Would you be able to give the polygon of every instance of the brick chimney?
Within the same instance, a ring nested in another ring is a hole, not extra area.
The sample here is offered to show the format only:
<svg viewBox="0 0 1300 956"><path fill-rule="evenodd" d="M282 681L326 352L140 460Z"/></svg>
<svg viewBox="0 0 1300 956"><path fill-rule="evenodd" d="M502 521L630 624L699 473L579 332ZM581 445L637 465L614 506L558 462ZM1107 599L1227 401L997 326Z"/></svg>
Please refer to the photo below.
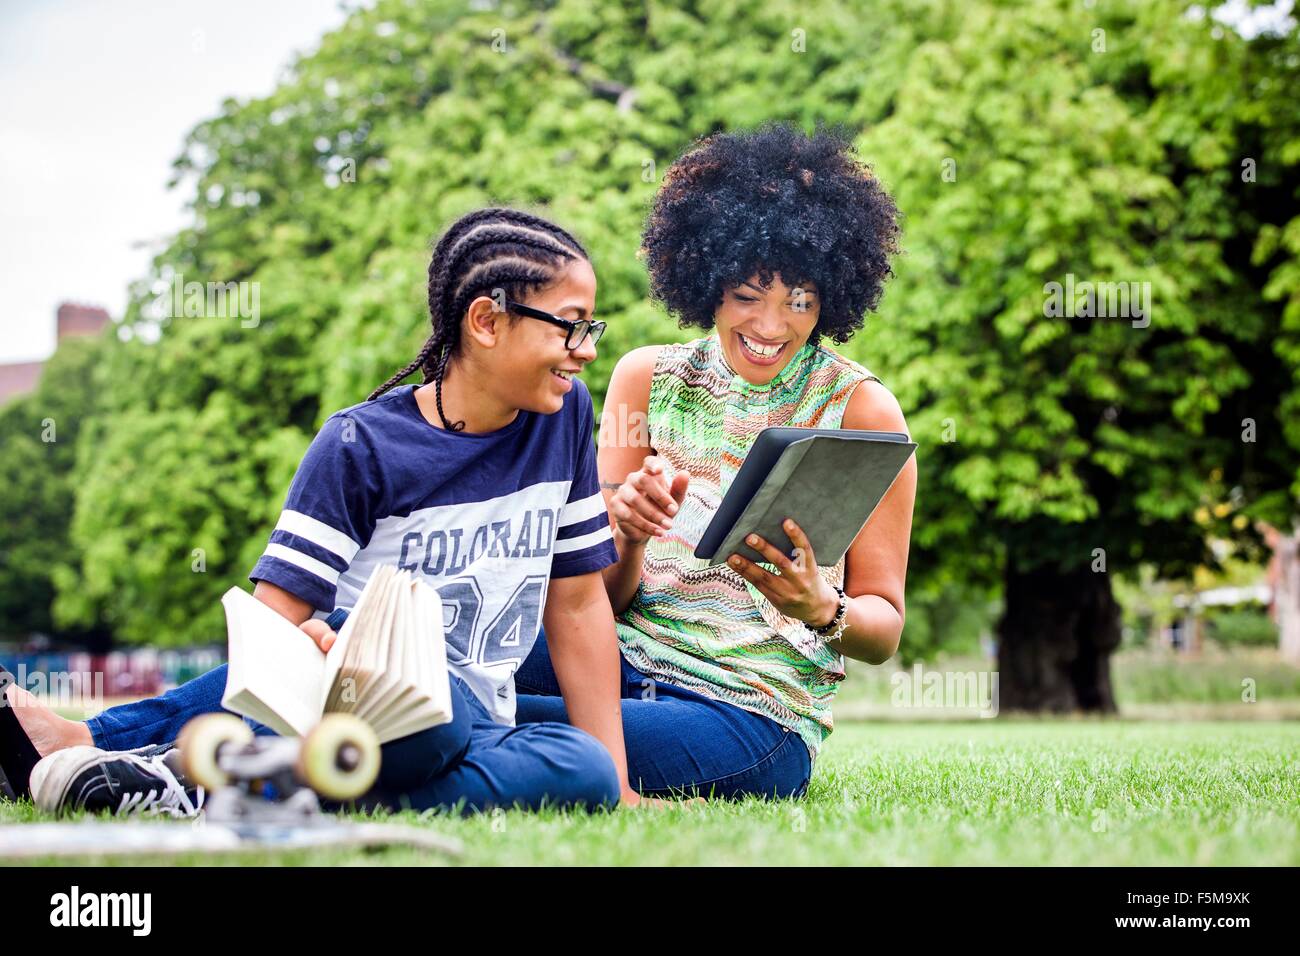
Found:
<svg viewBox="0 0 1300 956"><path fill-rule="evenodd" d="M111 321L109 313L101 307L65 302L58 306L56 324L56 345L66 338L98 335ZM0 363L0 404L34 391L38 384L45 364L44 360L39 362Z"/></svg>
<svg viewBox="0 0 1300 956"><path fill-rule="evenodd" d="M100 307L68 302L59 305L57 312L56 338L58 342L68 337L98 334L111 320L108 312Z"/></svg>

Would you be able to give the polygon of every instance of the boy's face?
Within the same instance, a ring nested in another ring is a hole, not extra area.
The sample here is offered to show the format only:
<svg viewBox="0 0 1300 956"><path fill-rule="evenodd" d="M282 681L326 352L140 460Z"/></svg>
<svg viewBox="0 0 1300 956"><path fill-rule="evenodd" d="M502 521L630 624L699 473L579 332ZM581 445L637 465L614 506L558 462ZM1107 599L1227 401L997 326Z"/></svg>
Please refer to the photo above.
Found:
<svg viewBox="0 0 1300 956"><path fill-rule="evenodd" d="M724 355L731 368L745 380L758 385L767 384L776 377L808 339L817 323L820 312L819 298L813 286L787 287L779 274L774 276L771 287L763 290L757 273L736 287L725 291L714 317Z"/></svg>
<svg viewBox="0 0 1300 956"><path fill-rule="evenodd" d="M519 315L501 324L501 347L492 350L493 375L501 398L514 407L545 414L557 412L563 407L564 397L574 386L570 378L579 374L586 365L597 357L596 347L588 335L575 350L566 349L567 330L537 318ZM592 319L595 308L596 278L589 261L579 259L572 262L551 286L520 302L568 320Z"/></svg>

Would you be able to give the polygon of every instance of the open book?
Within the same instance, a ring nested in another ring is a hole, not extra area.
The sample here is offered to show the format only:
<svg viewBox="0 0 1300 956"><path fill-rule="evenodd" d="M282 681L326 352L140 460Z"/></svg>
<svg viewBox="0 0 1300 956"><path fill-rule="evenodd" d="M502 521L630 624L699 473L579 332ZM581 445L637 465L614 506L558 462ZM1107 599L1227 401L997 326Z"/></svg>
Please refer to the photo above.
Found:
<svg viewBox="0 0 1300 956"><path fill-rule="evenodd" d="M237 586L223 596L229 639L229 667L223 707L260 722L287 736L305 736L327 712L350 712L370 723L382 743L449 721L452 716L440 598L434 590L408 572L381 565L370 577L328 653L323 654L314 641L280 614Z"/></svg>

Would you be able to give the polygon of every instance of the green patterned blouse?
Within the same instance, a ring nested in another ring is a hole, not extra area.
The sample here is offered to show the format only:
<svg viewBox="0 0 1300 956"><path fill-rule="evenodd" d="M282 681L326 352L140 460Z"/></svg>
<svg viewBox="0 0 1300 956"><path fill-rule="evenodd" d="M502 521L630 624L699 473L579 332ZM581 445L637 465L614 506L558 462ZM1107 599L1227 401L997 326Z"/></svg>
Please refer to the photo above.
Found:
<svg viewBox="0 0 1300 956"><path fill-rule="evenodd" d="M647 543L641 582L629 607L618 617L617 630L624 658L646 675L766 716L802 736L814 760L821 742L832 730L831 702L844 676L844 660L796 620L779 613L763 595L727 565L710 566L692 553L758 433L768 426L839 428L852 393L863 380L880 380L859 365L821 346L805 345L769 385L752 385L728 366L716 333L689 343L663 347L656 360L649 397L648 426L651 446L667 463L667 478L682 469L691 475L686 497L669 533ZM843 586L844 559L819 571L829 582Z"/></svg>

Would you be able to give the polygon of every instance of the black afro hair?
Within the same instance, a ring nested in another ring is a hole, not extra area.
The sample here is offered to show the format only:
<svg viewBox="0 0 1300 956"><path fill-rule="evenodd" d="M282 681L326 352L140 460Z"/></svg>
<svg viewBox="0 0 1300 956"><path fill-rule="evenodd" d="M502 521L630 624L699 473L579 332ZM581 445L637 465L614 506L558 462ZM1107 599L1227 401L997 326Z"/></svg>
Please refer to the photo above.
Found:
<svg viewBox="0 0 1300 956"><path fill-rule="evenodd" d="M710 328L725 291L758 273L765 288L778 273L787 286L815 287L822 308L811 341L824 336L843 344L864 324L865 312L876 308L891 270L890 259L898 250L899 226L896 206L866 165L859 162L847 133L822 128L811 136L785 124L772 123L751 131L715 134L699 140L668 169L645 226L641 251L650 274L651 292L684 327Z"/></svg>

